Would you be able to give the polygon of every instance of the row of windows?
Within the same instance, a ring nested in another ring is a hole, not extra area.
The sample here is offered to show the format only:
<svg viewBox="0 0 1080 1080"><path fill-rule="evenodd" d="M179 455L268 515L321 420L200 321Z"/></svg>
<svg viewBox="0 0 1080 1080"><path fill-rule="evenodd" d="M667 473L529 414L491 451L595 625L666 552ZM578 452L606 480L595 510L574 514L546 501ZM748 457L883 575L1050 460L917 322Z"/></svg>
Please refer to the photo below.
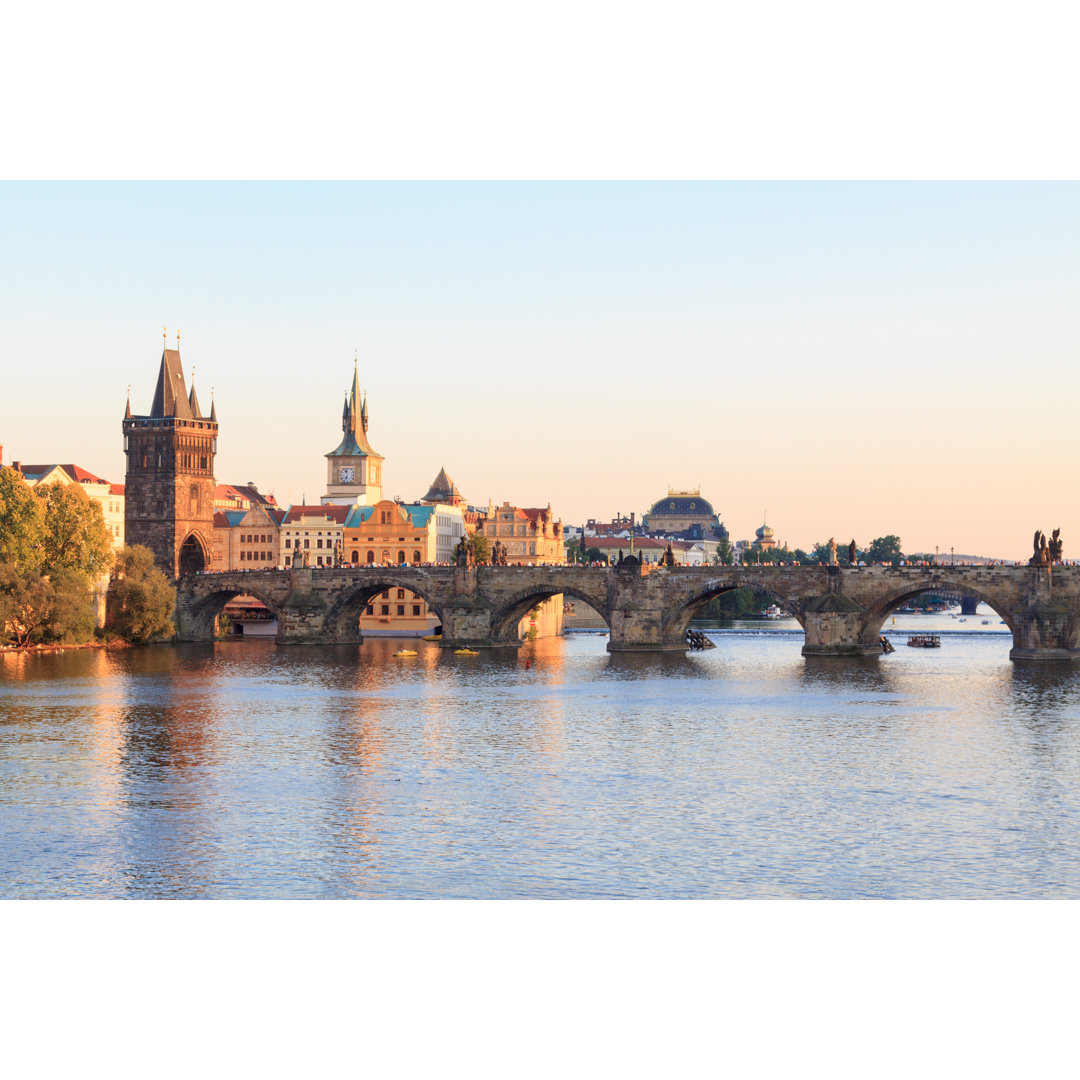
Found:
<svg viewBox="0 0 1080 1080"><path fill-rule="evenodd" d="M241 550L239 556L240 561L274 561L274 556L272 552L268 551L247 551Z"/></svg>
<svg viewBox="0 0 1080 1080"><path fill-rule="evenodd" d="M380 607L380 615L386 616L390 615L390 604L382 604ZM396 607L396 614L403 617L406 613L406 605L399 603ZM412 604L412 616L421 616L421 604ZM370 616L375 614L374 605L369 604L366 608L365 613Z"/></svg>
<svg viewBox="0 0 1080 1080"><path fill-rule="evenodd" d="M273 538L271 534L245 534L240 537L241 543L255 543L257 542L268 543L272 542Z"/></svg>

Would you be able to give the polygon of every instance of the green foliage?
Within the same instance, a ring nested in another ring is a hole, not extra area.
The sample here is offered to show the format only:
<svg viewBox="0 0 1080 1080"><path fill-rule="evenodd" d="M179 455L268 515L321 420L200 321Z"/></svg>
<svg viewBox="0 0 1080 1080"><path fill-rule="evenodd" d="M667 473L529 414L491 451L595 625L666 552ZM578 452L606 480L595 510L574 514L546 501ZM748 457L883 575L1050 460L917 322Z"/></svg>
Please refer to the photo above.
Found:
<svg viewBox="0 0 1080 1080"><path fill-rule="evenodd" d="M588 563L608 563L607 557L599 547L587 547L584 560Z"/></svg>
<svg viewBox="0 0 1080 1080"><path fill-rule="evenodd" d="M728 591L712 599L696 612L695 619L724 619L757 617L773 602L767 593L747 587L744 587Z"/></svg>
<svg viewBox="0 0 1080 1080"><path fill-rule="evenodd" d="M860 558L868 564L879 563L889 563L894 567L899 566L904 557L901 547L901 542L899 537L893 534L874 539L866 549L860 553Z"/></svg>
<svg viewBox="0 0 1080 1080"><path fill-rule="evenodd" d="M59 569L45 577L33 569L22 569L11 563L0 564L0 636L4 641L20 646L50 643L74 644L87 642L92 638L96 623L96 614L89 577L80 571L68 568Z"/></svg>
<svg viewBox="0 0 1080 1080"><path fill-rule="evenodd" d="M84 491L76 485L52 483L33 490L42 502L44 525L44 565L47 572L60 568L80 569L95 577L109 569L113 560L111 542L99 503L88 498Z"/></svg>
<svg viewBox="0 0 1080 1080"><path fill-rule="evenodd" d="M489 538L481 532L478 531L468 535L467 540L471 550L474 560L478 563L486 563L490 561L491 545Z"/></svg>
<svg viewBox="0 0 1080 1080"><path fill-rule="evenodd" d="M173 629L172 616L176 601L176 591L162 572L155 567L152 552L144 546L137 545L123 548L118 557L107 599L107 627L129 641L139 643L170 635Z"/></svg>
<svg viewBox="0 0 1080 1080"><path fill-rule="evenodd" d="M718 542L716 556L716 564L721 565L732 565L734 561L734 549L728 537L724 536Z"/></svg>
<svg viewBox="0 0 1080 1080"><path fill-rule="evenodd" d="M11 564L17 568L38 570L42 564L44 556L44 537L45 523L42 504L35 496L32 489L15 469L0 467L0 563Z"/></svg>

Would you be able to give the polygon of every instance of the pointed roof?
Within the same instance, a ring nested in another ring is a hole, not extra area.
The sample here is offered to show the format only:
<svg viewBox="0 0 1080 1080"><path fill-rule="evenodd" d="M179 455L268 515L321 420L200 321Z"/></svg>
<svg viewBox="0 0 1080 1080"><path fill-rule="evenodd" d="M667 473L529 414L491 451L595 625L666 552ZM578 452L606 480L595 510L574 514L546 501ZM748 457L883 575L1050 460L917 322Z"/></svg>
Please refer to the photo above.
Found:
<svg viewBox="0 0 1080 1080"><path fill-rule="evenodd" d="M354 376L343 418L344 437L338 447L325 456L364 456L381 457L370 445L366 437L367 420L366 399L362 399L359 389L358 372L354 362Z"/></svg>
<svg viewBox="0 0 1080 1080"><path fill-rule="evenodd" d="M465 500L443 467L431 485L426 495L421 499L422 503L427 502L448 503L452 505L458 505Z"/></svg>
<svg viewBox="0 0 1080 1080"><path fill-rule="evenodd" d="M154 418L176 417L189 420L193 418L187 395L179 351L166 349L162 353L161 366L152 406L149 416Z"/></svg>
<svg viewBox="0 0 1080 1080"><path fill-rule="evenodd" d="M189 396L189 408L193 418L197 418L200 416L200 412L194 384L194 374Z"/></svg>

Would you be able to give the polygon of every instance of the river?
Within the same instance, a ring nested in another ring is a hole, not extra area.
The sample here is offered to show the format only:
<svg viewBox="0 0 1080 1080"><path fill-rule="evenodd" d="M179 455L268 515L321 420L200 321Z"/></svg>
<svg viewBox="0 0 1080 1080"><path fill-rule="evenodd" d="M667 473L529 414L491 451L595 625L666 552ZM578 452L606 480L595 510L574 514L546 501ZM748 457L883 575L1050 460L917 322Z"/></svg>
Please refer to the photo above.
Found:
<svg viewBox="0 0 1080 1080"><path fill-rule="evenodd" d="M1003 898L1080 896L1080 673L1069 667L1013 665L1005 627L933 616L888 623L897 652L865 661L802 658L802 634L792 621L710 630L717 648L687 655L608 655L603 634L578 634L463 658L421 641L416 658L393 658L402 642L371 640L359 647L282 647L262 641L0 656L0 898ZM942 633L940 650L904 648L908 628Z"/></svg>

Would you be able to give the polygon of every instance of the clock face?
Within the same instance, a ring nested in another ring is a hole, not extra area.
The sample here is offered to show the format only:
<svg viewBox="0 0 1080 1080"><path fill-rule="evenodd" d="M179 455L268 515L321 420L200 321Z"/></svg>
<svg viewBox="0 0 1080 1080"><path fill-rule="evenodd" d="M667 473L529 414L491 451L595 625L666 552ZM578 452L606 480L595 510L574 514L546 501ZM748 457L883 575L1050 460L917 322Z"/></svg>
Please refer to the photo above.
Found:
<svg viewBox="0 0 1080 1080"><path fill-rule="evenodd" d="M340 470L340 480L344 483L352 483L354 476L354 471L352 467L342 467Z"/></svg>

